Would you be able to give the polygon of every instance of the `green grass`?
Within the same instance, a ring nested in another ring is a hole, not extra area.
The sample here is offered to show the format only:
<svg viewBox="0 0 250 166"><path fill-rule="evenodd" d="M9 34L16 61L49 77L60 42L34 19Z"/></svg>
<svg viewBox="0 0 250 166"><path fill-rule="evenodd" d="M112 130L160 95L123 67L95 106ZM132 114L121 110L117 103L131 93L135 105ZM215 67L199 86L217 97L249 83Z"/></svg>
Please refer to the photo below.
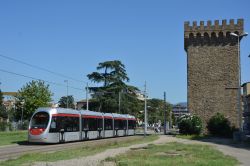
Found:
<svg viewBox="0 0 250 166"><path fill-rule="evenodd" d="M206 135L176 135L177 138L187 139L192 140L198 140L208 138L210 137Z"/></svg>
<svg viewBox="0 0 250 166"><path fill-rule="evenodd" d="M109 158L105 160L108 161L115 162L119 166L173 166L171 165L178 166L184 166L182 165L189 166L233 166L239 164L237 160L231 157L225 155L219 151L212 148L212 147L205 145L196 145L176 143L170 143L163 145L154 145L152 144L147 147L143 149L136 149L132 150L128 153L117 156L114 158Z"/></svg>
<svg viewBox="0 0 250 166"><path fill-rule="evenodd" d="M60 160L64 160L82 157L92 155L106 150L107 149L121 147L129 146L134 144L138 144L148 142L154 141L154 140L158 139L158 136L154 135L145 138L141 137L135 137L134 139L126 140L119 141L119 142L115 141L111 143L104 143L97 146L91 145L87 146L87 145L72 149L63 150L55 152L43 153L34 153L26 154L16 159L6 160L8 161L0 162L0 166L15 166L30 163L27 165L34 165L31 163L38 162L51 162Z"/></svg>
<svg viewBox="0 0 250 166"><path fill-rule="evenodd" d="M0 132L0 146L12 144L15 144L19 142L27 141L27 132L26 130L24 131L16 131L4 132Z"/></svg>

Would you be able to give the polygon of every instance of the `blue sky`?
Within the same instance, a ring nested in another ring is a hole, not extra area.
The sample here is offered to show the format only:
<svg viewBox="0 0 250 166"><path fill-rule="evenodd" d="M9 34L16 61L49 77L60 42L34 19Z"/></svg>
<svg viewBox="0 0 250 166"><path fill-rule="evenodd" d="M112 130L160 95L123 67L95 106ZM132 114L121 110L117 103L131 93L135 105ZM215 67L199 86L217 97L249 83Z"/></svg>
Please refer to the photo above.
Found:
<svg viewBox="0 0 250 166"><path fill-rule="evenodd" d="M62 73L68 76L73 77L84 82L88 82L86 75L94 71L98 63L108 60L120 60L125 64L130 81L129 84L136 86L143 90L144 81L147 80L148 90L150 98L163 98L163 92L166 91L167 95L167 100L173 103L182 102L187 100L186 54L184 50L184 21L200 21L244 18L245 22L245 31L250 33L250 13L249 11L250 1L244 0L211 0L207 1L199 0L186 1L176 0L169 1L165 0L88 0L39 0L35 1L19 0L0 0L0 54L20 60L55 72ZM17 73L63 84L66 78L59 77L45 72L22 65L0 57L0 69L11 71ZM6 91L16 91L22 87L29 79L8 74L0 71L1 90ZM250 58L248 58L250 51L250 35L241 41L242 82L250 81ZM51 85L50 88L54 95L53 99L57 102L60 97L66 94L66 87ZM79 90L69 89L69 94L73 95L77 100L84 99L85 93ZM69 85L80 88L84 87L85 83L69 80ZM90 85L96 85L91 82Z"/></svg>

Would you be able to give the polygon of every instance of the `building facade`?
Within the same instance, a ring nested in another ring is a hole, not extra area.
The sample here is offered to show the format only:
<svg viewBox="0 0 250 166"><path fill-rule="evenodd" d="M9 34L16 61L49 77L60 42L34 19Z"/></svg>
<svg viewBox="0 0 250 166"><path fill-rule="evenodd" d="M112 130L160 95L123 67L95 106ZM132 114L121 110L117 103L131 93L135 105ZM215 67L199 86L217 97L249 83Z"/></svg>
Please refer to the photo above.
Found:
<svg viewBox="0 0 250 166"><path fill-rule="evenodd" d="M172 110L173 116L174 114L175 119L177 119L183 115L185 115L189 114L189 112L187 108L187 103L179 103L175 105L173 105Z"/></svg>
<svg viewBox="0 0 250 166"><path fill-rule="evenodd" d="M208 121L215 113L220 112L224 114L230 121L233 126L239 127L238 98L239 74L238 39L237 37L230 35L230 33L243 34L243 27L244 19L238 19L236 23L231 19L228 24L225 19L224 21L223 19L221 25L217 19L214 23L207 21L205 26L203 21L201 21L199 26L195 20L191 26L188 21L184 23L184 45L187 56L187 77L188 99L188 109L190 113L195 114L201 117L205 127Z"/></svg>

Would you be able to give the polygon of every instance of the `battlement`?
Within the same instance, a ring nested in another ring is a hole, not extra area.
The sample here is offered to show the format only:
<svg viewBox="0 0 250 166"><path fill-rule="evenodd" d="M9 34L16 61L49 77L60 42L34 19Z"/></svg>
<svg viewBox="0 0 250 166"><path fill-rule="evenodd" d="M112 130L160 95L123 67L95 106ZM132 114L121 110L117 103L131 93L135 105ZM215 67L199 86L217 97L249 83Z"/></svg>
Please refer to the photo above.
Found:
<svg viewBox="0 0 250 166"><path fill-rule="evenodd" d="M212 23L210 20L206 22L206 25L204 25L204 21L200 21L200 25L198 27L197 22L198 21L193 21L192 26L190 26L190 22L188 21L187 20L184 24L184 37L189 39L190 35L195 37L198 36L202 36L206 35L210 36L212 35L219 36L219 33L224 35L225 36L230 33L233 32L238 34L242 34L243 33L244 21L243 19L238 19L236 24L234 21L234 19L230 19L229 22L229 24L227 24L227 20L222 20L222 24L219 23L219 20L215 20L213 24Z"/></svg>

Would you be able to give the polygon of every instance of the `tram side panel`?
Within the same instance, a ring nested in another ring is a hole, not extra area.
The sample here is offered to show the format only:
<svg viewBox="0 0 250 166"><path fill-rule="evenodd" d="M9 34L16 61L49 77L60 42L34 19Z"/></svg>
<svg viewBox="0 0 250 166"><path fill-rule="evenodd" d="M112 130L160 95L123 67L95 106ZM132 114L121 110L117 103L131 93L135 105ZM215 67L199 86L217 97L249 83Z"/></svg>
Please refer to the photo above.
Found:
<svg viewBox="0 0 250 166"><path fill-rule="evenodd" d="M124 119L119 118L115 118L114 122L115 132L115 136L124 136L126 135L127 125L126 120Z"/></svg>
<svg viewBox="0 0 250 166"><path fill-rule="evenodd" d="M82 119L82 140L95 139L103 138L104 137L103 124L103 118L101 117L85 117L83 118Z"/></svg>
<svg viewBox="0 0 250 166"><path fill-rule="evenodd" d="M75 141L79 140L80 136L80 128L79 115L71 115L67 116L53 116L49 132L49 134L52 140L53 139L58 140L58 142L62 142Z"/></svg>
<svg viewBox="0 0 250 166"><path fill-rule="evenodd" d="M112 117L108 118L106 118L108 117L104 118L104 137L107 138L114 137L114 133L113 128L114 130L113 125L113 121Z"/></svg>
<svg viewBox="0 0 250 166"><path fill-rule="evenodd" d="M134 120L128 120L128 135L135 135L135 129L136 121Z"/></svg>

